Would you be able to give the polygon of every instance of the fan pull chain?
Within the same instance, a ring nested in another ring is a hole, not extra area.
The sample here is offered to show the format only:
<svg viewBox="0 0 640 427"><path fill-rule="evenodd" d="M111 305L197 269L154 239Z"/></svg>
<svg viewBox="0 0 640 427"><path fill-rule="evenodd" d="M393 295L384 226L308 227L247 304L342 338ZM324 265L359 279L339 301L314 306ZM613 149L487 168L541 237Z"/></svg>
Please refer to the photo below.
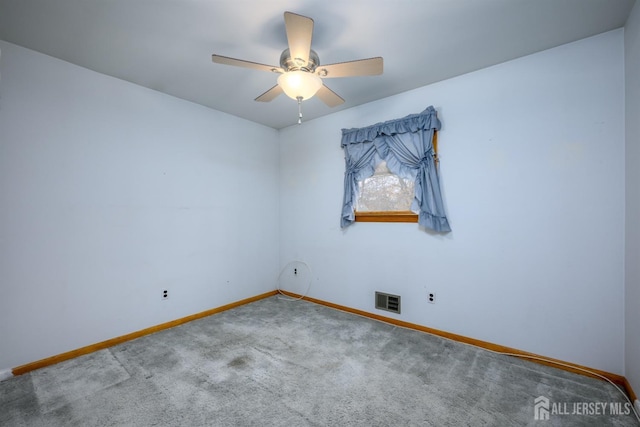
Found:
<svg viewBox="0 0 640 427"><path fill-rule="evenodd" d="M302 114L302 102L303 98L300 96L299 96L296 98L298 102L298 109L299 115L298 120L298 124L301 124L303 115Z"/></svg>

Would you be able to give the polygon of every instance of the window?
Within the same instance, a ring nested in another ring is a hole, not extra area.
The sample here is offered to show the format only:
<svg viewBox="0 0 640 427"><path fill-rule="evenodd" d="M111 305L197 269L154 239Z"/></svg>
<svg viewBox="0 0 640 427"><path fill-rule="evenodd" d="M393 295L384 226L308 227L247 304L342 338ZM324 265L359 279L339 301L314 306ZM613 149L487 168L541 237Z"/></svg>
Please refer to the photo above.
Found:
<svg viewBox="0 0 640 427"><path fill-rule="evenodd" d="M387 166L386 161L382 160L375 168L374 175L358 182L358 197L355 209L355 222L418 222L418 215L411 211L411 205L415 196L415 182L411 180L402 178L391 172ZM434 132L433 141L434 157L436 168L438 164L437 151L437 132Z"/></svg>
<svg viewBox="0 0 640 427"><path fill-rule="evenodd" d="M420 226L437 232L447 232L451 231L445 211L440 189L434 140L436 131L440 128L440 122L435 109L431 106L420 113L362 128L342 129L342 138L341 145L345 153L345 170L343 203L341 215L341 227L345 228L356 221L399 222L418 222ZM406 211L406 203L398 201L396 196L410 192L405 182L387 171L389 170L403 178L409 178L415 185L410 205L411 211ZM387 199L380 205L380 198ZM386 163L386 167L381 163L383 159Z"/></svg>
<svg viewBox="0 0 640 427"><path fill-rule="evenodd" d="M404 179L393 173L388 169L386 161L382 160L376 167L372 176L358 182L358 197L355 210L355 221L360 222L417 222L419 216L411 211L411 205L415 196L415 184L413 180Z"/></svg>

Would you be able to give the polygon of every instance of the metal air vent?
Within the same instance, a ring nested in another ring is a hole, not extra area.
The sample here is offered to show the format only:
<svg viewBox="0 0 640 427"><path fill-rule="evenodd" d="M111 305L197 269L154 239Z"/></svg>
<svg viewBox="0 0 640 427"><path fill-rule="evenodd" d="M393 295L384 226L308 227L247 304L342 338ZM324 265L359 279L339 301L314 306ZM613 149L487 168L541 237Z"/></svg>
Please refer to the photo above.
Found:
<svg viewBox="0 0 640 427"><path fill-rule="evenodd" d="M392 312L400 314L401 304L401 297L397 295L393 295L381 292L375 291L375 308Z"/></svg>

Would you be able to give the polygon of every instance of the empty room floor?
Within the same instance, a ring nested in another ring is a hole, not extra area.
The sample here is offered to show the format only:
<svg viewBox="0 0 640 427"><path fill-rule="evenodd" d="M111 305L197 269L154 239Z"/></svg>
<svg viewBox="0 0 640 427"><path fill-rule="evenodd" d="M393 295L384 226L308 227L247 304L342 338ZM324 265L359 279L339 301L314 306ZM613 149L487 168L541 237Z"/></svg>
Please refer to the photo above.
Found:
<svg viewBox="0 0 640 427"><path fill-rule="evenodd" d="M610 383L481 349L417 331L405 329L305 301L289 301L272 297L0 382L0 426L340 426L351 425L374 426L500 426L525 425L600 426L639 426L623 395ZM534 417L545 417L545 410L550 419L541 422ZM541 397L547 399L536 407L534 402Z"/></svg>

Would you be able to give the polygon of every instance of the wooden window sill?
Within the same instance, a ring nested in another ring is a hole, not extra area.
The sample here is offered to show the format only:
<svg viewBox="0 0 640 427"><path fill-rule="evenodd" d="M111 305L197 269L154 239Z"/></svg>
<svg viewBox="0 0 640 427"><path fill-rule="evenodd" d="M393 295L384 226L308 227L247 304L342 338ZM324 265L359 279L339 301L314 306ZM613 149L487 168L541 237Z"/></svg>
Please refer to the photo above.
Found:
<svg viewBox="0 0 640 427"><path fill-rule="evenodd" d="M382 212L355 212L355 222L395 222L418 223L418 215L410 211L386 211Z"/></svg>

